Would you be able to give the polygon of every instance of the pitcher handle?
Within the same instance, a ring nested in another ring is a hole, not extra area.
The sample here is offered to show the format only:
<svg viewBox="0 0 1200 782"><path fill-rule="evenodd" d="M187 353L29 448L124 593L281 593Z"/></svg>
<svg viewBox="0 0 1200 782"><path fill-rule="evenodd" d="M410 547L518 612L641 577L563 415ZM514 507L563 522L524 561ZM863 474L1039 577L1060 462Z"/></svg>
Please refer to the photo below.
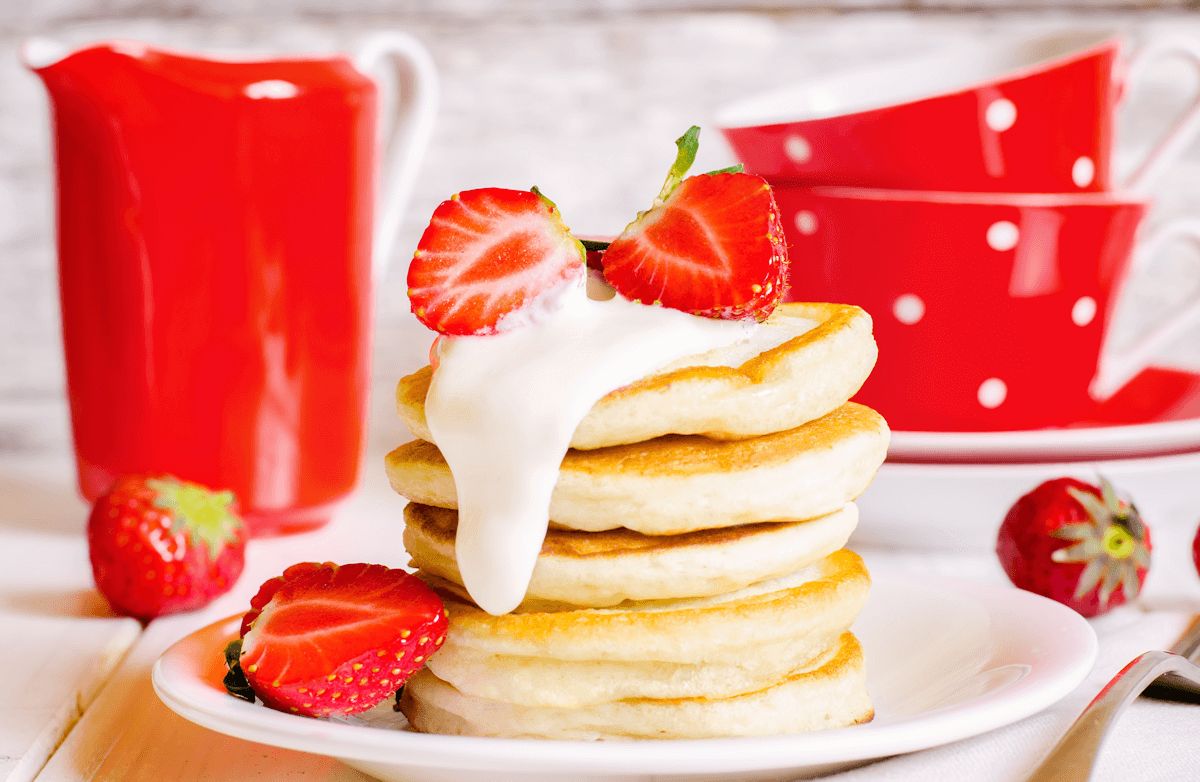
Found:
<svg viewBox="0 0 1200 782"><path fill-rule="evenodd" d="M1167 169L1170 162L1177 158L1200 131L1200 88L1190 102L1151 148L1124 183L1125 189L1145 195L1150 184ZM1155 62L1165 59L1183 59L1200 77L1200 46L1186 38L1164 38L1145 45L1132 56L1128 67L1126 83L1132 85L1145 70Z"/></svg>
<svg viewBox="0 0 1200 782"><path fill-rule="evenodd" d="M1200 322L1200 299L1183 307L1129 346L1118 352L1105 350L1100 359L1097 373L1089 389L1094 399L1102 401L1112 396L1144 369L1150 366L1154 358L1165 345L1180 334ZM1162 224L1139 246L1134 257L1131 275L1137 275L1169 245L1181 240L1188 240L1193 251L1200 256L1200 218L1180 218Z"/></svg>
<svg viewBox="0 0 1200 782"><path fill-rule="evenodd" d="M378 283L385 277L401 225L405 207L413 189L420 164L431 137L437 104L438 82L434 63L426 48L415 38L401 32L385 32L368 37L354 61L359 71L376 78L387 65L392 77L376 80L380 87L379 158L382 164L375 215L372 260L373 279ZM390 95L383 94L384 86L390 86Z"/></svg>

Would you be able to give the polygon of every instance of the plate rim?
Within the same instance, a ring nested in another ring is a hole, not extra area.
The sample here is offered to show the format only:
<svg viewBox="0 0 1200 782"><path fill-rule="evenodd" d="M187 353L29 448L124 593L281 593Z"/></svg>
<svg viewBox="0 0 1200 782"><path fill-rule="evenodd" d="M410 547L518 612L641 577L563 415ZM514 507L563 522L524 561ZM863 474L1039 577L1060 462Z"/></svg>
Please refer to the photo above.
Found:
<svg viewBox="0 0 1200 782"><path fill-rule="evenodd" d="M1094 665L1099 646L1093 626L1075 612L1049 599L1012 587L944 577L919 579L889 574L875 579L875 588L902 585L922 589L952 589L977 601L994 620L1000 603L1021 601L1059 624L1078 646L1074 655L1038 675L1022 677L1011 685L963 702L890 723L874 723L797 735L670 740L590 741L492 738L437 735L314 720L278 712L226 696L215 711L187 699L188 688L210 697L212 686L193 677L180 686L167 671L177 657L195 659L186 651L204 638L240 621L240 614L215 621L174 642L154 663L151 676L154 692L167 707L189 721L216 732L257 743L334 757L349 763L362 762L389 766L496 771L515 763L526 773L577 770L583 764L595 764L597 772L621 774L733 773L860 762L937 747L992 731L1033 715L1058 702L1083 682Z"/></svg>
<svg viewBox="0 0 1200 782"><path fill-rule="evenodd" d="M984 431L930 431L892 430L889 455L896 458L979 457L1017 458L1030 461L1040 457L1067 456L1074 458L1106 458L1099 454L1134 451L1134 455L1148 457L1171 454L1200 448L1200 417L1175 420L1090 427Z"/></svg>
<svg viewBox="0 0 1200 782"><path fill-rule="evenodd" d="M1019 461L999 462L951 461L894 461L889 459L880 467L880 471L904 475L940 473L948 477L978 478L983 474L990 478L1003 475L1034 475L1052 471L1065 474L1076 473L1095 473L1098 467L1108 475L1117 475L1128 470L1152 471L1190 468L1200 463L1200 449L1177 453L1151 454L1121 458L1084 458L1056 461Z"/></svg>

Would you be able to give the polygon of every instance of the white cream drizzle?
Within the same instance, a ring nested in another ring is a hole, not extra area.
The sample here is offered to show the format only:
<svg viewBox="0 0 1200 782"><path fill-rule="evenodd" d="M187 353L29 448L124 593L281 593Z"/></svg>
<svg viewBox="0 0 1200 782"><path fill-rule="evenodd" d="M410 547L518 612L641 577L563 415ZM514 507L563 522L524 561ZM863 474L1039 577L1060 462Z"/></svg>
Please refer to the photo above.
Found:
<svg viewBox="0 0 1200 782"><path fill-rule="evenodd" d="M577 425L600 398L679 359L747 340L758 330L755 322L709 319L658 306L639 305L617 295L594 276L589 278L586 291L582 283L562 293L562 306L539 321L488 337L442 337L425 408L429 428L454 477L459 510L456 555L464 585L475 602L488 613L503 614L515 609L523 599L547 529L550 503L560 465Z"/></svg>

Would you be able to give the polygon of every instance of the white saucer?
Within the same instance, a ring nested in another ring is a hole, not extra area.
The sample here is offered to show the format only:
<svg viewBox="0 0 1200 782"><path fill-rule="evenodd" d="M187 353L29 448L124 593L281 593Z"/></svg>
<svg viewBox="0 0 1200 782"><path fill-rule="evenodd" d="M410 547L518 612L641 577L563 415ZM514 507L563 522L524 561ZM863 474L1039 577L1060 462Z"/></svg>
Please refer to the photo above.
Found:
<svg viewBox="0 0 1200 782"><path fill-rule="evenodd" d="M863 642L876 717L870 724L812 734L748 739L586 742L470 738L419 734L405 730L403 718L385 705L363 716L339 722L321 721L280 713L230 697L222 688L224 644L237 633L238 618L227 619L196 632L169 648L153 667L153 685L163 703L184 717L209 729L258 743L331 756L380 779L410 782L472 782L574 780L782 780L828 772L870 760L943 745L1006 725L1043 710L1073 690L1092 668L1097 640L1088 622L1058 603L1015 589L933 578L918 581L880 577L873 586L868 606L854 628Z"/></svg>
<svg viewBox="0 0 1200 782"><path fill-rule="evenodd" d="M1021 431L971 432L927 432L893 431L888 455L893 459L955 461L979 460L1004 461L1050 461L1058 459L1093 459L1162 454L1200 448L1200 419L1139 424Z"/></svg>
<svg viewBox="0 0 1200 782"><path fill-rule="evenodd" d="M993 550L999 525L1014 501L1044 481L1068 475L1095 484L1100 474L1109 479L1122 494L1133 499L1149 523L1181 521L1193 526L1200 515L1200 452L1126 459L1039 463L955 464L884 463L867 492L856 501L860 510L860 522L851 544L889 547Z"/></svg>

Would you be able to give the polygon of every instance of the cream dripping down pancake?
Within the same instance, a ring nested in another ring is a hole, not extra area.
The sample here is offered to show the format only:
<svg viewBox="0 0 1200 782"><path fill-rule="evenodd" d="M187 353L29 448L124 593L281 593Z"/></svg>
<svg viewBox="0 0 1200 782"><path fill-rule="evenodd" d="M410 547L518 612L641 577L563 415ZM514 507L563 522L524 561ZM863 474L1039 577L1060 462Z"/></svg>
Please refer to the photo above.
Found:
<svg viewBox="0 0 1200 782"><path fill-rule="evenodd" d="M647 376L606 394L591 408L572 434L571 448L590 449L649 440L667 434L698 434L717 439L738 439L792 429L817 418L842 405L856 393L873 368L877 355L870 316L857 306L822 303L783 303L746 339L701 354L684 357ZM426 418L425 405L433 370L427 367L401 379L395 392L399 414L415 437L433 442Z"/></svg>
<svg viewBox="0 0 1200 782"><path fill-rule="evenodd" d="M858 511L852 502L831 514L807 521L761 523L669 536L648 536L623 528L600 532L583 532L551 527L543 544L523 606L539 603L587 607L608 607L628 601L675 599L723 594L798 570L842 548L857 524ZM453 551L458 514L453 510L412 503L405 508L404 546L423 572L462 586Z"/></svg>
<svg viewBox="0 0 1200 782"><path fill-rule="evenodd" d="M735 441L719 441L697 436L666 436L644 442L587 451L571 451L560 457L551 477L548 517L556 526L593 532L623 527L650 535L667 535L760 522L805 520L835 511L864 492L885 457L890 433L882 417L866 406L848 403L828 415L788 431ZM386 456L386 469L394 490L413 501L438 507L459 508L459 540L461 546L463 518L460 477L435 446L418 440L399 447ZM547 512L539 507L544 529ZM459 567L464 564L459 548Z"/></svg>
<svg viewBox="0 0 1200 782"><path fill-rule="evenodd" d="M455 551L462 579L473 600L486 611L502 615L521 604L547 529L548 512L560 465L579 422L600 398L677 360L749 339L758 326L754 322L702 318L673 309L637 304L616 295L600 281L590 276L590 286L566 286L558 303L533 322L490 336L443 337L439 341L437 365L425 401L425 414L431 436L452 475L459 515Z"/></svg>

